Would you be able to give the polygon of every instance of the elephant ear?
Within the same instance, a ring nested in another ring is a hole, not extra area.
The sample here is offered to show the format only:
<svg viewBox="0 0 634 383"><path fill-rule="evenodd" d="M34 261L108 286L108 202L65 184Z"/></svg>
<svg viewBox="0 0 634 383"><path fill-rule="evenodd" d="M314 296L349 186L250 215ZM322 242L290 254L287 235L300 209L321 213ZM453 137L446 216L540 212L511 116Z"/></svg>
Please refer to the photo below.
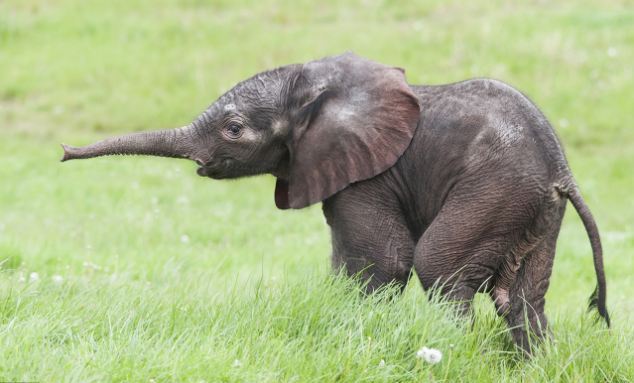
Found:
<svg viewBox="0 0 634 383"><path fill-rule="evenodd" d="M276 202L279 208L302 208L328 198L352 183L373 177L392 167L410 144L419 119L420 109L419 102L406 82L403 69L389 67L348 53L343 55L327 58L305 64L294 85L297 109L297 115L293 124L289 146L290 158L288 181L278 180L276 187Z"/></svg>

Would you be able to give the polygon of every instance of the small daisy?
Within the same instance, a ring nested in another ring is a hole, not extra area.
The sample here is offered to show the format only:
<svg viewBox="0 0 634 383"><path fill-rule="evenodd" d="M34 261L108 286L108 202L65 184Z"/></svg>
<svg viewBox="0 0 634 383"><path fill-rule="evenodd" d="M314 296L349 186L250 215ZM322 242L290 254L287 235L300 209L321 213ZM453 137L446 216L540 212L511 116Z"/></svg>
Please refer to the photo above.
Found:
<svg viewBox="0 0 634 383"><path fill-rule="evenodd" d="M232 365L232 367L237 368L241 367L242 365L241 361L239 359L235 359Z"/></svg>
<svg viewBox="0 0 634 383"><path fill-rule="evenodd" d="M63 283L64 279L61 275L56 274L51 277L52 281L56 284L60 284Z"/></svg>
<svg viewBox="0 0 634 383"><path fill-rule="evenodd" d="M422 359L428 363L433 364L439 363L441 361L442 357L442 352L439 350L431 348L424 347L417 351L416 356L418 358Z"/></svg>
<svg viewBox="0 0 634 383"><path fill-rule="evenodd" d="M31 282L35 282L39 280L39 274L36 272L31 272L29 276L29 281Z"/></svg>

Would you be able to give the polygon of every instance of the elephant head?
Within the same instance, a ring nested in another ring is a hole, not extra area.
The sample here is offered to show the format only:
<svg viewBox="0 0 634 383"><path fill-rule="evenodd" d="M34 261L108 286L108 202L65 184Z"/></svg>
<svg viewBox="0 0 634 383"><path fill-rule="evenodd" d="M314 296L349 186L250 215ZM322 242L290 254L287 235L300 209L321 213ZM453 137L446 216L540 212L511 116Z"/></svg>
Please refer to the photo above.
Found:
<svg viewBox="0 0 634 383"><path fill-rule="evenodd" d="M216 179L231 178L268 173L277 177L275 201L279 208L301 208L325 199L354 182L370 178L392 167L408 146L418 123L420 110L418 101L405 81L403 71L361 58L351 53L301 64L290 65L261 73L240 83L223 95L189 125L175 129L136 133L108 139L80 148L63 145L64 155L62 161L116 154L150 155L191 159L199 165L198 174Z"/></svg>

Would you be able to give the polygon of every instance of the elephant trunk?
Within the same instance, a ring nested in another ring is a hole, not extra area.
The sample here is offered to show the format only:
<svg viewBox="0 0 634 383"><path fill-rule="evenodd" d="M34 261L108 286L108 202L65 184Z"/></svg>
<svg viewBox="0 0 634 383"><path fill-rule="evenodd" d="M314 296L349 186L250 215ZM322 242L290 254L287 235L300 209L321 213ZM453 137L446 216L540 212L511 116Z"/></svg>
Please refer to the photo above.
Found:
<svg viewBox="0 0 634 383"><path fill-rule="evenodd" d="M198 157L195 148L195 128L191 125L185 127L147 132L139 132L110 138L82 147L74 147L62 144L64 152L61 162L74 159L83 159L109 155L146 155L179 158L188 158L198 162L205 162Z"/></svg>

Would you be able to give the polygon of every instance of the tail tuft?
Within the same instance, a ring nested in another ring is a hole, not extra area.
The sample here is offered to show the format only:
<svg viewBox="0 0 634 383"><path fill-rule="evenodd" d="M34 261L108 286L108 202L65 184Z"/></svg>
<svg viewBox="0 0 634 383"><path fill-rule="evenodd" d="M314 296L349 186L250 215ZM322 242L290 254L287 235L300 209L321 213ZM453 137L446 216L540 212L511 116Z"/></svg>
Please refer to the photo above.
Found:
<svg viewBox="0 0 634 383"><path fill-rule="evenodd" d="M600 318L601 316L606 322L608 329L611 325L610 317L604 302L599 302L599 296L598 285L589 298L588 312L595 309L598 311Z"/></svg>

